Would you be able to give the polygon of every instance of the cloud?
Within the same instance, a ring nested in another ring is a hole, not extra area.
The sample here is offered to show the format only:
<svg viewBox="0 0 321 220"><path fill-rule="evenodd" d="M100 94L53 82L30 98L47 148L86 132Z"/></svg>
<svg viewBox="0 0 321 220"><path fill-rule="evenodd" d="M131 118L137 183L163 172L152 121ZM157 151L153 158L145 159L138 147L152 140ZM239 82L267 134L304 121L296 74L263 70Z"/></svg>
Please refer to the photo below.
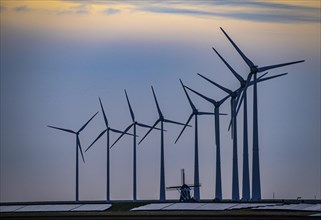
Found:
<svg viewBox="0 0 321 220"><path fill-rule="evenodd" d="M155 7L151 6L153 7L140 7L138 10L150 12L157 13L177 14L181 14L202 15L217 16L218 14L219 13L215 13L201 10L189 9L178 8L164 7Z"/></svg>
<svg viewBox="0 0 321 220"><path fill-rule="evenodd" d="M29 10L31 10L26 6L17 6L19 7L15 7L14 10L14 11L19 12L25 12Z"/></svg>
<svg viewBox="0 0 321 220"><path fill-rule="evenodd" d="M73 7L72 6L72 10L74 10L74 13L77 14L89 14L90 12L91 6L87 4L80 4L80 5Z"/></svg>
<svg viewBox="0 0 321 220"><path fill-rule="evenodd" d="M252 4L255 2L248 2L247 5L251 5L256 7L260 7L260 10L245 8L242 10L233 11L228 6L225 11L217 12L215 8L203 10L204 9L190 9L178 7L149 6L136 7L136 10L150 12L155 13L174 14L178 14L196 16L206 16L221 17L238 19L254 21L259 22L279 22L283 23L304 22L320 22L319 9L310 7L300 6L291 6L282 4L270 3L256 2L260 4ZM226 1L225 5L229 4L230 5L234 2ZM243 6L240 2L238 6Z"/></svg>
<svg viewBox="0 0 321 220"><path fill-rule="evenodd" d="M137 12L141 11L145 12L165 14L173 14L191 16L221 17L226 18L245 20L256 22L292 23L298 22L301 23L311 23L320 22L320 6L310 6L290 4L285 2L281 3L274 1L267 1L245 0L242 1L236 0L223 1L219 0L206 1L202 0L197 1L193 0L190 1L174 0L164 2L159 0L141 1L132 1L124 0L120 2L118 1L85 0L81 1L75 0L62 0L68 2L79 3L74 6L67 9L56 12L57 15L71 14L80 15L85 15L90 14L93 6L98 5L104 5L106 9L102 12L107 15L111 15L124 12L112 6L119 4L126 5L130 12ZM27 6L21 6L14 8L15 11L22 12L30 10ZM3 11L3 5L0 10Z"/></svg>
<svg viewBox="0 0 321 220"><path fill-rule="evenodd" d="M58 11L56 14L59 15L65 15L70 14L83 15L90 14L91 9L91 5L89 4L79 4L79 5L71 7L67 10Z"/></svg>
<svg viewBox="0 0 321 220"><path fill-rule="evenodd" d="M104 13L108 15L110 15L120 13L120 10L118 9L112 8L108 8L104 10Z"/></svg>

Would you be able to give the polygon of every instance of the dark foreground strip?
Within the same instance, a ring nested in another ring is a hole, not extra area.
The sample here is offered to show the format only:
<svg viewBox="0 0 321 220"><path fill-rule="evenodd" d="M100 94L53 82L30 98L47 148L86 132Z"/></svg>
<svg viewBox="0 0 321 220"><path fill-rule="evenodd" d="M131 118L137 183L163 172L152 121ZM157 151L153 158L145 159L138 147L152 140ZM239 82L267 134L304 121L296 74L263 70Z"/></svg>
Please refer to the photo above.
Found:
<svg viewBox="0 0 321 220"><path fill-rule="evenodd" d="M74 213L66 212L55 212L41 213L37 212L31 213L0 213L0 219L16 220L36 220L40 219L49 220L71 220L75 219L86 220L101 220L103 219L110 220L159 220L163 219L168 220L207 220L211 219L220 220L234 219L238 220L253 219L266 220L270 219L275 220L296 219L294 220L303 219L320 219L320 217L314 217L308 216L317 212L296 212L274 211L253 211L249 210L247 211L231 211L209 212L182 211L156 212L122 212L118 213L104 212L78 212Z"/></svg>

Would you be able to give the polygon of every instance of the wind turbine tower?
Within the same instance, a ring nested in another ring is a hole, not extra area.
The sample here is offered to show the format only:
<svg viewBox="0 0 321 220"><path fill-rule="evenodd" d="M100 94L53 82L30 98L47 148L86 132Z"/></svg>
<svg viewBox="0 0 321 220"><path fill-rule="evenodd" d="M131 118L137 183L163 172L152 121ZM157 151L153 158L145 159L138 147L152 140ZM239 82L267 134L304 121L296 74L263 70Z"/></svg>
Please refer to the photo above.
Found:
<svg viewBox="0 0 321 220"><path fill-rule="evenodd" d="M85 151L86 152L93 146L96 141L102 137L106 132L107 135L107 139L106 156L106 202L110 202L110 150L109 152L110 146L110 133L111 131L115 133L122 133L122 131L117 130L110 127L100 98L99 97L100 106L103 113L104 120L106 128L104 129L92 143Z"/></svg>
<svg viewBox="0 0 321 220"><path fill-rule="evenodd" d="M174 121L167 119L165 119L160 109L154 90L152 86L151 86L154 98L156 105L158 111L159 117L154 124L140 141L139 144L144 140L147 136L155 127L159 122L161 125L161 149L160 168L160 201L164 201L166 200L165 181L165 176L164 157L164 123L168 123L182 125L184 126L184 124Z"/></svg>
<svg viewBox="0 0 321 220"><path fill-rule="evenodd" d="M219 119L220 113L219 109L220 107L229 96L227 96L221 100L220 101L216 101L205 96L186 86L185 87L191 91L204 99L209 102L214 106L215 124L215 132L216 152L216 173L215 196L215 200L222 200L222 190L221 171L221 165L220 146L220 123Z"/></svg>
<svg viewBox="0 0 321 220"><path fill-rule="evenodd" d="M236 99L238 96L239 90L234 91L234 92L218 84L204 76L198 73L199 76L211 83L225 92L228 93L231 98L231 111L232 129L233 149L233 154L232 165L233 163L232 170L232 200L234 201L238 201L239 199L239 186L238 165L238 159L237 138L237 130L236 109Z"/></svg>
<svg viewBox="0 0 321 220"><path fill-rule="evenodd" d="M199 172L199 165L198 146L198 116L201 115L213 115L213 113L203 112L199 112L191 100L181 80L180 81L186 96L192 109L192 112L184 126L176 140L175 143L178 141L185 129L193 117L194 117L195 120L194 125L195 130L194 143L194 191L194 199L197 201L201 200L200 199L200 191Z"/></svg>
<svg viewBox="0 0 321 220"><path fill-rule="evenodd" d="M64 131L68 133L71 133L76 135L76 184L75 201L78 202L79 202L79 167L78 152L80 151L82 158L82 159L85 164L85 161L81 146L79 136L80 132L89 124L89 122L99 113L97 112L77 131L75 131L68 129L57 127L52 126L48 126L48 127L59 130Z"/></svg>
<svg viewBox="0 0 321 220"><path fill-rule="evenodd" d="M140 123L135 120L135 116L130 103L126 90L125 91L126 98L128 105L132 120L132 122L121 134L112 145L111 148L122 138L124 134L133 127L133 201L137 201L137 179L136 175L137 171L136 166L136 145L137 147L136 140L136 126L139 126L145 128L152 128L151 126L141 123ZM154 128L157 129L159 128Z"/></svg>

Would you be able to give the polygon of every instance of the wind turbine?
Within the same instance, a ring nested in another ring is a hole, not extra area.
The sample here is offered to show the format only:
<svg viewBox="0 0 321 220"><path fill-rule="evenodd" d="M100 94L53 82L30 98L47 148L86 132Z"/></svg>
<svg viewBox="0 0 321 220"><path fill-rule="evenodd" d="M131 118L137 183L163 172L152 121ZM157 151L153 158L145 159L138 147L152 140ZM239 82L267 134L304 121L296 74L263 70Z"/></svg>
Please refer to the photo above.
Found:
<svg viewBox="0 0 321 220"><path fill-rule="evenodd" d="M235 91L234 92L234 96L236 92L238 97L234 98L231 95L231 113L233 110L234 114L232 117L231 124L229 125L233 124L233 116L235 116L235 125L236 125L237 118L236 120L237 113L237 103L241 93L243 91L244 96L243 103L243 163L242 196L242 200L247 201L251 200L250 199L250 186L249 169L248 148L248 134L247 113L247 99L246 90L244 90L244 89L246 85L246 80L239 75L214 48L212 48L237 79L240 83L240 87ZM233 104L234 111L233 109L232 111L232 99L236 100ZM234 128L232 128L232 133L233 135L234 129ZM233 136L237 137L236 132ZM235 129L235 133L236 131L238 129Z"/></svg>
<svg viewBox="0 0 321 220"><path fill-rule="evenodd" d="M170 123L174 124L183 125L184 127L184 124L174 121L167 119L165 119L160 109L154 90L152 86L151 86L154 98L156 105L158 111L159 117L154 124L140 141L139 144L144 140L147 136L155 127L158 123L161 123L161 149L160 168L160 201L164 201L166 200L165 185L165 176L164 157L164 123ZM187 125L187 126L191 127L188 125Z"/></svg>
<svg viewBox="0 0 321 220"><path fill-rule="evenodd" d="M204 79L210 82L225 92L228 93L231 98L231 104L230 102L231 107L231 111L232 129L233 149L233 157L232 162L233 160L232 177L232 200L237 201L239 200L239 187L238 166L238 162L237 141L237 129L236 110L236 98L238 97L239 91L239 90L234 91L234 92L210 80L204 76L198 73L198 75L202 77Z"/></svg>
<svg viewBox="0 0 321 220"><path fill-rule="evenodd" d="M215 195L215 200L222 200L222 192L221 173L221 165L220 146L220 130L219 116L220 114L219 109L220 107L229 96L229 95L219 101L216 101L201 94L190 88L186 86L184 86L188 89L204 99L212 104L213 104L214 108L215 122L215 132L216 152L216 176Z"/></svg>
<svg viewBox="0 0 321 220"><path fill-rule="evenodd" d="M253 101L253 154L252 177L252 201L260 201L261 199L260 171L259 156L259 149L258 126L258 113L257 104L258 106L257 99L257 73L263 72L267 70L299 63L304 62L304 60L297 61L267 66L259 67L252 62L239 48L227 34L222 28L220 28L224 34L243 59L250 69L250 73L248 75L244 90L242 91L246 91L252 76L254 77L253 92L254 90ZM239 103L241 104L242 101L245 97L246 93L243 92L242 97Z"/></svg>
<svg viewBox="0 0 321 220"><path fill-rule="evenodd" d="M152 128L151 126L137 122L135 119L135 116L130 103L126 90L125 91L126 99L127 101L131 116L132 120L132 123L126 128L112 145L111 148L120 140L127 131L133 127L133 201L137 201L137 194L136 175L136 136L136 127L137 125L141 127L148 128ZM160 129L156 128L154 129L158 129L158 130Z"/></svg>
<svg viewBox="0 0 321 220"><path fill-rule="evenodd" d="M93 146L95 142L99 140L106 132L107 136L107 146L106 151L107 149L106 168L106 202L110 202L110 155L109 151L110 147L110 131L117 133L122 133L122 131L117 130L110 127L104 110L102 103L100 98L99 97L100 106L103 113L104 120L106 128L106 129L101 132L98 136L92 143L85 151L86 152ZM126 134L131 135L131 134L126 133Z"/></svg>
<svg viewBox="0 0 321 220"><path fill-rule="evenodd" d="M194 121L195 126L194 147L195 145L194 152L194 199L197 201L201 200L200 199L200 192L199 185L200 187L199 176L199 167L198 148L198 115L213 115L213 113L203 112L199 112L191 100L184 86L180 78L180 82L184 90L186 96L192 109L192 112L184 126L176 140L175 145L179 139L187 126L193 117L194 115L195 123Z"/></svg>
<svg viewBox="0 0 321 220"><path fill-rule="evenodd" d="M202 75L198 73L198 75L230 95L231 99L231 113L232 127L233 149L233 157L232 192L232 200L239 200L239 189L238 178L237 145L237 118L236 111L237 99L241 91L242 87L234 91L232 91L222 86ZM250 198L249 174L248 163L248 150L247 145L243 150L243 183L242 200L248 201ZM257 82L261 82L282 76L288 73L279 74L274 76L268 77L263 78L267 73L257 79ZM249 86L254 84L254 80L249 83ZM248 132L243 132L246 133Z"/></svg>
<svg viewBox="0 0 321 220"><path fill-rule="evenodd" d="M85 163L84 157L81 146L79 136L80 132L89 124L89 122L99 113L97 112L77 131L75 131L68 129L51 126L48 125L48 127L59 130L74 134L76 135L76 202L79 202L79 169L78 150L80 151L82 158L83 162Z"/></svg>

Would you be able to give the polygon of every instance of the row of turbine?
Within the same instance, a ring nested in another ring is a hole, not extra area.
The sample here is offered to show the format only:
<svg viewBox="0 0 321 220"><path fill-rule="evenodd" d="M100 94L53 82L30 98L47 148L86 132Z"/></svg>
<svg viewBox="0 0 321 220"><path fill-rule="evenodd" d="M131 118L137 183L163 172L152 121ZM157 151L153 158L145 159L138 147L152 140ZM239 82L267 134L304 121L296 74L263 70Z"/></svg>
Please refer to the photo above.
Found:
<svg viewBox="0 0 321 220"><path fill-rule="evenodd" d="M191 107L192 112L185 124L164 118L152 86L152 91L159 117L152 126L137 122L125 89L125 93L131 116L132 122L123 132L110 127L100 98L99 99L101 109L103 113L104 120L106 127L98 136L86 150L90 149L96 141L102 137L106 132L107 136L107 165L106 200L110 202L110 181L109 174L110 170L109 157L109 150L125 135L133 135L133 200L137 201L136 180L136 126L144 127L149 129L138 144L142 142L153 129L161 130L160 191L159 201L166 201L165 186L164 149L164 123L171 123L184 126L174 143L178 141L187 126L190 127L189 123L194 116L195 139L194 160L194 185L199 186L198 137L198 115L214 115L215 119L216 168L215 191L215 200L222 200L221 166L220 157L220 125L219 121L220 111L220 107L229 97L231 108L231 120L230 125L233 142L233 154L232 185L232 200L239 201L239 192L237 152L237 116L241 106L243 103L243 168L242 191L242 200L247 201L251 200L250 193L249 166L248 149L247 101L247 91L248 87L253 86L254 90L253 97L253 154L252 177L252 201L261 201L260 167L259 162L258 118L257 103L257 83L286 75L287 73L280 74L268 77L264 77L267 73L257 78L257 73L263 72L267 70L303 62L304 60L261 67L256 66L238 47L222 28L220 28L224 34L249 67L250 71L246 79L240 76L214 48L212 48L240 83L240 87L233 91L226 88L198 73L198 75L208 81L228 94L228 95L219 101L209 98L186 86L180 81L185 94ZM79 134L98 113L97 112L77 131L51 126L49 127L71 133L76 134L76 201L79 201L79 166L78 155L80 151L83 160L84 162L84 158L79 138ZM186 89L194 93L212 104L214 108L214 113L198 111L188 94ZM121 134L110 147L110 131ZM194 192L194 199L200 201L200 192L199 187L195 187ZM133 127L133 134L127 132ZM155 127L160 123L160 128Z"/></svg>

